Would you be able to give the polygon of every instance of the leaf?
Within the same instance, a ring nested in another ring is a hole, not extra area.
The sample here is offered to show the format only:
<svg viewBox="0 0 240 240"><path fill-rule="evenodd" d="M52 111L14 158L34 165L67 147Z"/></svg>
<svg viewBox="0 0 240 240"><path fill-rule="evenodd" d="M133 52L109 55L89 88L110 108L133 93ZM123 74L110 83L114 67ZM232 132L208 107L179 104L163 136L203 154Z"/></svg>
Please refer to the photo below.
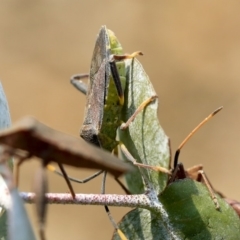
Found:
<svg viewBox="0 0 240 240"><path fill-rule="evenodd" d="M14 188L10 193L11 194L12 204L11 208L8 211L8 229L9 239L14 240L32 240L36 239L35 237L30 223L22 200L19 195L18 191Z"/></svg>
<svg viewBox="0 0 240 240"><path fill-rule="evenodd" d="M240 223L239 218L231 206L218 196L218 200L222 211L217 211L206 187L200 183L187 178L170 184L162 193L159 198L168 215L168 221L172 227L167 227L167 225L163 223L163 218L158 214L156 212L145 209L134 209L125 215L119 225L119 227L129 239L152 239L156 240L175 239L189 239L193 240L202 239L238 239L240 235ZM113 238L115 240L119 239L116 233Z"/></svg>
<svg viewBox="0 0 240 240"><path fill-rule="evenodd" d="M10 193L11 201L11 205L7 210L7 232L8 238L6 239L17 240L34 240L36 239L26 211L24 205L23 201L19 195L19 194L16 188L12 187L14 185L13 182L12 174L11 174L9 169L5 165L1 165L1 174L3 174L3 172L6 179L6 182L8 182L8 188ZM1 225L1 230L6 231L6 229L2 228L2 223Z"/></svg>
<svg viewBox="0 0 240 240"><path fill-rule="evenodd" d="M10 198L7 203L8 203L8 207L6 211L2 212L0 220L0 240L6 239L15 240L34 240L35 238L33 231L26 212L23 201L20 197L18 191L14 186L14 182L11 170L7 165L8 164L4 162L0 164L0 173L4 178L7 185L6 193Z"/></svg>
<svg viewBox="0 0 240 240"><path fill-rule="evenodd" d="M6 128L10 127L11 123L10 113L6 96L3 89L1 82L0 83L0 117L0 130L6 129ZM9 166L12 170L13 168L13 159L9 160ZM0 189L2 184L2 182L1 184L2 178L1 176L0 179Z"/></svg>
<svg viewBox="0 0 240 240"><path fill-rule="evenodd" d="M0 117L1 115L0 122L0 129L4 129L10 126L11 125L11 121L8 105L6 97L1 83L0 81Z"/></svg>
<svg viewBox="0 0 240 240"><path fill-rule="evenodd" d="M125 131L119 130L119 138L121 142L123 142L132 155L138 162L154 166L159 166L169 168L170 156L169 141L162 128L159 123L157 114L158 108L158 100L156 99L153 103L149 104L141 113L139 113L135 119ZM122 119L126 122L129 118L143 101L156 94L149 78L138 60L127 60L127 84L125 92L125 104L122 112ZM159 193L163 190L166 185L168 176L162 173L144 169L145 174L149 183L151 183L156 192ZM134 173L132 172L126 176L126 181L129 188L132 193L144 193L144 183L137 167ZM126 160L123 153L120 152L120 157Z"/></svg>
<svg viewBox="0 0 240 240"><path fill-rule="evenodd" d="M6 239L7 235L6 226L7 219L7 215L5 211L5 209L9 207L10 201L10 200L6 184L1 175L0 177L0 239ZM1 82L0 83L0 129L4 129L10 126L11 122L9 110L7 101ZM11 158L8 162L11 169L13 169L13 161Z"/></svg>
<svg viewBox="0 0 240 240"><path fill-rule="evenodd" d="M7 239L7 223L6 225L7 219L7 211L3 210L5 211L1 211L0 222L0 239L3 240Z"/></svg>

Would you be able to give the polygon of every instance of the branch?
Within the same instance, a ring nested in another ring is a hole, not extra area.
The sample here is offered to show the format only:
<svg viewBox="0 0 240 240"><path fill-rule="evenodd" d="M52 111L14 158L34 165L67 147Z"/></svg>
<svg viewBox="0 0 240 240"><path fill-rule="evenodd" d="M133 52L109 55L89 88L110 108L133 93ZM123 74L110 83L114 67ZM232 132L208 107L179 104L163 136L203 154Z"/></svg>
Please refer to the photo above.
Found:
<svg viewBox="0 0 240 240"><path fill-rule="evenodd" d="M150 199L146 195L142 194L136 195L128 195L106 194L76 194L76 198L74 200L71 195L72 194L54 193L47 193L46 196L47 202L50 204L71 204L94 205L102 205L128 207L134 207L149 208L151 205ZM22 199L27 203L34 203L35 195L34 193L20 192L22 193L19 193Z"/></svg>

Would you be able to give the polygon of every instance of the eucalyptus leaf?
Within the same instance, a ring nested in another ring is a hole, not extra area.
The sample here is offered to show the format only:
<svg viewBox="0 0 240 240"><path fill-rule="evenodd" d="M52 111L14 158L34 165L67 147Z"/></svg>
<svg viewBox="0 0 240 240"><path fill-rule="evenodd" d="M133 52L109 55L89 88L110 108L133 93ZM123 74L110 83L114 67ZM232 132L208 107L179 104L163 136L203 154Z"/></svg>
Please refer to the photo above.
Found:
<svg viewBox="0 0 240 240"><path fill-rule="evenodd" d="M168 214L168 218L171 225L171 229L167 228L163 223L161 216L153 211L150 211L146 209L135 209L126 214L120 222L119 227L129 239L160 240L177 239L205 240L212 239L239 239L240 233L240 222L238 216L229 204L219 197L217 197L221 208L221 210L217 211L206 187L201 183L188 179L184 179L175 182L169 185L160 195L159 199ZM115 240L120 239L116 233L113 238Z"/></svg>
<svg viewBox="0 0 240 240"><path fill-rule="evenodd" d="M159 123L157 114L158 108L158 99L157 99L146 107L145 107L143 111L139 113L135 119L126 130L119 130L118 132L119 140L124 143L124 144L132 155L138 162L154 166L160 166L169 169L170 158L169 140ZM128 119L135 111L141 103L150 97L156 95L156 93L147 74L138 60L136 59L126 61L127 74L125 96L125 102L122 113L122 117L123 121L127 121ZM148 183L152 185L157 194L159 193L165 188L168 177L166 174L146 169L143 169L147 178ZM126 181L129 188L132 193L143 193L145 189L144 182L138 168L136 168L134 172L126 175ZM124 154L120 151L119 156L126 160Z"/></svg>
<svg viewBox="0 0 240 240"><path fill-rule="evenodd" d="M32 240L36 239L29 220L25 209L23 201L20 197L18 192L16 188L15 188L10 191L12 202L12 206L8 211L8 231L9 239L12 240Z"/></svg>
<svg viewBox="0 0 240 240"><path fill-rule="evenodd" d="M0 81L0 130L6 129L7 128L11 125L11 121L9 109L7 100L1 83ZM4 193L6 193L6 187L7 187L3 178L0 175L0 191L1 195L0 200L0 206L3 207L7 208L9 204L6 202L6 198L10 199L9 198L9 196L4 196ZM10 168L13 169L13 161L11 158L8 163ZM6 207L5 205L6 203Z"/></svg>
<svg viewBox="0 0 240 240"><path fill-rule="evenodd" d="M0 81L0 129L4 129L10 126L11 125L11 121L9 109L6 97L1 83Z"/></svg>
<svg viewBox="0 0 240 240"><path fill-rule="evenodd" d="M0 167L0 173L5 175L4 176L8 176L7 181L0 175L0 204L2 208L0 215L0 240L6 239L17 240L34 240L35 238L33 231L26 212L23 202L18 193L17 189L11 189L11 187L7 186L12 180L12 175L8 167L7 168L3 163ZM0 130L7 128L11 125L11 121L7 100L3 88L0 82ZM8 160L8 165L12 171L13 167L13 159Z"/></svg>
<svg viewBox="0 0 240 240"><path fill-rule="evenodd" d="M5 209L9 207L10 201L10 200L6 184L1 175L0 177L0 239L6 239L7 235L6 226L7 219L7 215L5 211ZM0 83L0 128L1 130L6 128L10 126L11 124L11 120L7 101L1 82ZM13 161L11 158L8 162L8 163L11 169L13 169Z"/></svg>
<svg viewBox="0 0 240 240"><path fill-rule="evenodd" d="M7 239L7 223L6 225L7 219L7 211L3 211L1 212L0 221L0 239L3 240Z"/></svg>

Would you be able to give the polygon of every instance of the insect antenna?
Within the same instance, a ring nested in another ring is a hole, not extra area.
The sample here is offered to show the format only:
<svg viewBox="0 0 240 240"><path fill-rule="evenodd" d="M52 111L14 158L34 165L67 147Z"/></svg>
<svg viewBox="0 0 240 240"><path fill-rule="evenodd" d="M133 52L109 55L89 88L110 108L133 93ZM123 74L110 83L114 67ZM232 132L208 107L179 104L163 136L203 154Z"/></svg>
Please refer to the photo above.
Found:
<svg viewBox="0 0 240 240"><path fill-rule="evenodd" d="M182 148L186 143L194 134L197 130L198 130L208 121L216 114L221 110L222 110L223 107L220 107L218 108L209 115L193 129L189 134L182 142L179 146L175 153L174 160L174 169L176 168L178 164L178 160L179 158L180 152Z"/></svg>

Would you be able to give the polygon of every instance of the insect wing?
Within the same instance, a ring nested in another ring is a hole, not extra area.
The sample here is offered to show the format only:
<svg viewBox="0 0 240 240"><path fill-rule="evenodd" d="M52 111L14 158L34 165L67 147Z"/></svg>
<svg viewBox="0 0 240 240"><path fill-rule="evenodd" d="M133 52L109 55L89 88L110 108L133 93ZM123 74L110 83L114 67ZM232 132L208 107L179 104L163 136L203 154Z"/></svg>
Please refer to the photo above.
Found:
<svg viewBox="0 0 240 240"><path fill-rule="evenodd" d="M87 141L92 143L98 146L102 146L98 138L99 133L102 123L104 107L105 96L106 88L105 90L106 82L109 79L110 71L109 67L106 63L109 57L109 40L107 34L107 30L104 25L100 30L99 34L96 41L91 63L90 72L90 77L88 83L87 101L85 111L83 125L80 131L80 136Z"/></svg>

